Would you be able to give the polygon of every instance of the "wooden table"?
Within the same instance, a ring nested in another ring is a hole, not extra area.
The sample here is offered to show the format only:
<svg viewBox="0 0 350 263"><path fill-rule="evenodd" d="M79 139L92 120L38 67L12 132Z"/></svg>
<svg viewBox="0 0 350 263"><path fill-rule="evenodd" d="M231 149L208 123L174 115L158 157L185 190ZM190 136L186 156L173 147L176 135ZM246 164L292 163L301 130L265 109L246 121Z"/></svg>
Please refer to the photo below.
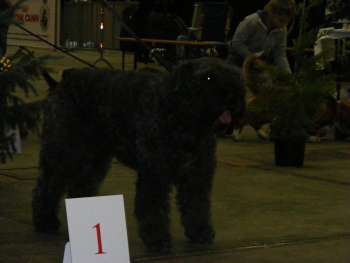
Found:
<svg viewBox="0 0 350 263"><path fill-rule="evenodd" d="M227 46L227 43L223 42L211 41L203 41L199 42L195 41L184 41L170 40L156 39L142 38L141 40L145 43L163 44L170 45L181 45L188 46L196 48L201 48L205 47L212 48L218 46ZM121 41L132 42L136 42L136 39L132 38L121 37L117 37L116 40ZM124 71L125 59L125 52L127 51L122 51L122 68ZM134 51L134 69L137 69L137 59Z"/></svg>

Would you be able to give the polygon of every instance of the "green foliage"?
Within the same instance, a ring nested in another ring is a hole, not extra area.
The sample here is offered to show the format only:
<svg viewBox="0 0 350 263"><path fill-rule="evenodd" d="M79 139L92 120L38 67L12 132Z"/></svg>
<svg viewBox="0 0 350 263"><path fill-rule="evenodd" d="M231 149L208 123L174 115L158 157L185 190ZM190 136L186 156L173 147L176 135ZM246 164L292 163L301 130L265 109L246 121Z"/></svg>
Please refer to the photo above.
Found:
<svg viewBox="0 0 350 263"><path fill-rule="evenodd" d="M14 139L14 134L10 132L17 128L23 128L33 130L37 128L40 120L43 102L39 100L35 102L28 103L17 94L24 93L26 97L32 95L37 96L36 90L32 83L41 77L41 71L47 71L44 65L47 60L53 58L49 56L38 58L34 58L34 53L24 48L19 48L16 53L8 57L0 58L0 163L5 163L8 157L12 159L11 152L15 152ZM25 0L20 0L7 10L0 15L0 25L17 24L13 16L15 10L19 9Z"/></svg>
<svg viewBox="0 0 350 263"><path fill-rule="evenodd" d="M0 163L6 163L6 157L12 158L11 152L15 152L14 145L14 138L13 134L9 134L9 130L21 127L25 127L32 130L36 129L41 117L41 113L43 101L39 100L31 103L26 103L24 99L18 96L18 91L22 90L27 97L31 94L37 95L35 87L34 87L31 82L41 77L40 71L44 69L44 62L51 57L34 58L32 53L23 52L23 49L19 49L15 54L7 58L2 58L0 65L0 150Z"/></svg>
<svg viewBox="0 0 350 263"><path fill-rule="evenodd" d="M275 66L268 66L267 71L268 77L255 77L251 79L257 85L262 85L265 87L260 96L264 99L266 103L247 109L256 112L263 111L274 118L270 128L270 138L273 140L279 139L280 140L288 139L300 141L305 141L309 137L308 132L316 129L312 116L320 109L320 104L328 99L334 92L334 82L335 76L329 73L330 66L327 58L330 51L322 52L315 56L306 54L304 50L314 44L316 40L329 32L325 32L321 35L318 35L318 29L311 29L306 32L304 31L306 19L310 5L303 9L300 28L302 33L297 39L294 39L293 54L295 62L293 75L283 71ZM312 0L313 5L315 4Z"/></svg>

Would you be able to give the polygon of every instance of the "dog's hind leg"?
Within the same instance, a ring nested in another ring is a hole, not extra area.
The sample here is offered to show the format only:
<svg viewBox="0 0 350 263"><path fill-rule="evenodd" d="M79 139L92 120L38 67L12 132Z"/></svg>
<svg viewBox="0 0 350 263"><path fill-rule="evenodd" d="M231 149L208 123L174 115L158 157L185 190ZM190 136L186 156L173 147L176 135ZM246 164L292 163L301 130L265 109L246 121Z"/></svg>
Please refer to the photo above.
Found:
<svg viewBox="0 0 350 263"><path fill-rule="evenodd" d="M136 185L135 210L135 216L139 224L139 235L150 252L168 253L171 249L172 245L171 236L169 230L170 221L169 218L170 207L169 202L169 194L171 190L171 183L169 179L164 177L158 177L151 175L153 171L146 171L148 168L143 167L139 170L138 179Z"/></svg>
<svg viewBox="0 0 350 263"><path fill-rule="evenodd" d="M57 175L61 173L64 174L60 166L55 167L49 165L45 166L45 164L42 168L42 172L41 176L37 179L37 184L33 191L33 198L32 202L33 218L34 225L37 232L48 233L56 233L60 226L60 222L57 215L59 210L60 201L62 197L66 190L66 180Z"/></svg>
<svg viewBox="0 0 350 263"><path fill-rule="evenodd" d="M68 152L59 151L56 145L56 150L50 146L43 149L41 153L41 165L42 173L37 182L37 184L33 191L33 199L32 204L34 224L37 232L48 233L55 233L59 230L60 222L58 216L60 201L67 190L69 197L76 197L91 196L96 194L100 184L107 172L111 158L106 158L96 149L95 155L99 158L91 159L87 158L88 151L79 151L72 149L70 153ZM81 153L86 153L83 157Z"/></svg>

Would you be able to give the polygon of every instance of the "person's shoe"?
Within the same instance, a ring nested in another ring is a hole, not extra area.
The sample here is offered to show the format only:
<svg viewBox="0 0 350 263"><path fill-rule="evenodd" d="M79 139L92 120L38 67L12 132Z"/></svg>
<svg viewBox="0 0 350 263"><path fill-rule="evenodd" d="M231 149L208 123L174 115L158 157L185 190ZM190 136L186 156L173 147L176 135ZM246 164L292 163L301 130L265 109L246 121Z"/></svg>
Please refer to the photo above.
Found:
<svg viewBox="0 0 350 263"><path fill-rule="evenodd" d="M257 135L258 137L263 140L269 140L269 137L266 132L262 129L258 129L257 131L256 129Z"/></svg>
<svg viewBox="0 0 350 263"><path fill-rule="evenodd" d="M234 129L232 133L232 136L233 140L238 141L242 141L242 138L240 129Z"/></svg>

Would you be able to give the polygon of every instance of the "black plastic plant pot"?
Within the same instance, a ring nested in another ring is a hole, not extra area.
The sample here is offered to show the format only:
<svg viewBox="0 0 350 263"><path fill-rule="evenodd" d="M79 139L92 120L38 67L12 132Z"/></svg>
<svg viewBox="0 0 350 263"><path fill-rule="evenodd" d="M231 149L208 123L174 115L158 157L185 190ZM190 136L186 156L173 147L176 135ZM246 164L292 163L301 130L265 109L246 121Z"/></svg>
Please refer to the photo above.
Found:
<svg viewBox="0 0 350 263"><path fill-rule="evenodd" d="M281 140L275 140L274 142L275 164L277 166L298 167L302 167L304 162L305 144L307 144L303 141Z"/></svg>

